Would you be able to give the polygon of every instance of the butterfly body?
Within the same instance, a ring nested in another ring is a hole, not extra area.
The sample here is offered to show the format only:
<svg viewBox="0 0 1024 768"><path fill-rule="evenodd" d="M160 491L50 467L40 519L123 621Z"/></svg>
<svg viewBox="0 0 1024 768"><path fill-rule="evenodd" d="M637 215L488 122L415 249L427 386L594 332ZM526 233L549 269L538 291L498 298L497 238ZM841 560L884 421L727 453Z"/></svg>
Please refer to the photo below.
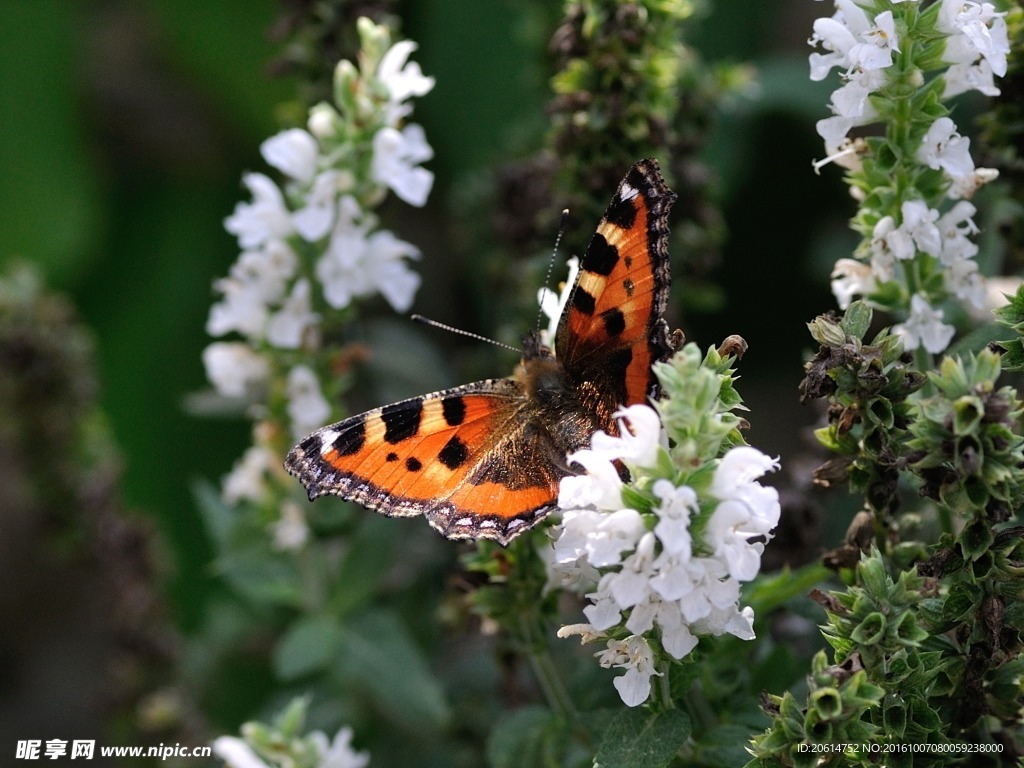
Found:
<svg viewBox="0 0 1024 768"><path fill-rule="evenodd" d="M423 515L448 539L489 538L504 544L542 519L555 507L560 479L572 473L566 455L588 445L595 431L618 432L613 413L618 407L645 401L657 392L651 364L670 355L674 342L662 317L668 298L667 212L675 196L664 184L654 160L638 162L623 179L582 260L580 272L558 326L553 351L533 333L526 335L522 360L511 378L490 379L417 397L354 416L314 432L291 450L284 465L303 482L311 499L324 494L339 495L389 516Z"/></svg>

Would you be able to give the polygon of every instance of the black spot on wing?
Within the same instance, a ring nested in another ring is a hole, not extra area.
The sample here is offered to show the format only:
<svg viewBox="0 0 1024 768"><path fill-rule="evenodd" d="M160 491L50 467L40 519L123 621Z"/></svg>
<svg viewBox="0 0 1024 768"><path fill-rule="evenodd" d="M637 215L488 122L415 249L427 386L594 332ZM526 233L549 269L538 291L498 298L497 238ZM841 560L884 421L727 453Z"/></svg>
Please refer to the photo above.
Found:
<svg viewBox="0 0 1024 768"><path fill-rule="evenodd" d="M625 317L619 308L613 307L601 313L601 317L606 333L611 337L615 337L621 334L625 330L626 326Z"/></svg>
<svg viewBox="0 0 1024 768"><path fill-rule="evenodd" d="M398 455L394 452L389 452L386 456L386 461L390 463L390 462L394 462L398 460Z"/></svg>
<svg viewBox="0 0 1024 768"><path fill-rule="evenodd" d="M634 224L637 214L637 209L632 199L622 199L619 193L617 192L605 214L605 219L610 223L629 230ZM634 185L634 190L639 188Z"/></svg>
<svg viewBox="0 0 1024 768"><path fill-rule="evenodd" d="M577 286L572 295L572 302L574 309L591 316L594 313L596 305L595 298L587 291Z"/></svg>
<svg viewBox="0 0 1024 768"><path fill-rule="evenodd" d="M408 457L405 462L405 466L408 471L413 472L418 472L422 468L422 464L419 460L414 457Z"/></svg>
<svg viewBox="0 0 1024 768"><path fill-rule="evenodd" d="M583 257L581 269L595 273L602 276L607 276L612 272L619 260L618 249L609 243L599 231L593 237Z"/></svg>
<svg viewBox="0 0 1024 768"><path fill-rule="evenodd" d="M627 185L637 190L644 190L649 196L652 182L648 174L658 173L657 162L652 160L638 162L632 166L623 181ZM653 171L646 170L648 166L653 166ZM660 173L658 176L660 180Z"/></svg>
<svg viewBox="0 0 1024 768"><path fill-rule="evenodd" d="M396 444L418 433L423 406L421 401L413 400L387 406L382 409L380 416L385 425L385 441L390 444Z"/></svg>
<svg viewBox="0 0 1024 768"><path fill-rule="evenodd" d="M343 456L355 454L361 450L365 443L365 419L360 416L351 420L340 430L331 447L339 454ZM313 435L302 444L303 449L310 453L311 447L305 444L310 443L315 439ZM320 443L320 438L316 437L316 443ZM319 452L319 445L314 450Z"/></svg>
<svg viewBox="0 0 1024 768"><path fill-rule="evenodd" d="M625 291L628 297L632 297L634 293L635 288L635 284L631 278L625 278L622 284Z"/></svg>
<svg viewBox="0 0 1024 768"><path fill-rule="evenodd" d="M456 435L449 439L449 440L438 454L438 458L444 466L451 470L455 470L465 463L468 457L468 448L464 442Z"/></svg>
<svg viewBox="0 0 1024 768"><path fill-rule="evenodd" d="M442 409L443 415L447 424L452 427L457 426L463 422L466 414L466 408L465 403L462 397L457 395L442 398Z"/></svg>

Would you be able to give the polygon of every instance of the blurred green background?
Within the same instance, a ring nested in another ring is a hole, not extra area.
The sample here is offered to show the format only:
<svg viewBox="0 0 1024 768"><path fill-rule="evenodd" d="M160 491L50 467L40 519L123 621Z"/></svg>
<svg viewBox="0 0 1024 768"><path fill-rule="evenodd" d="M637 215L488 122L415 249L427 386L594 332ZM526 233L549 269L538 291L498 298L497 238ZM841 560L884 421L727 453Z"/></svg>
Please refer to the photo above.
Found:
<svg viewBox="0 0 1024 768"><path fill-rule="evenodd" d="M186 398L206 385L199 353L210 340L204 331L214 281L237 257L237 245L221 224L243 194L239 176L246 170L265 170L258 143L280 128L279 104L295 98L295 81L268 75L268 64L282 49L267 37L284 5L273 0L131 1L8 0L0 5L0 261L24 260L38 265L49 284L69 295L96 338L102 403L123 457L123 489L128 506L153 519L162 533L170 566L166 587L176 624L187 632L198 624L211 589L210 550L190 490L197 477L217 482L249 443L248 425L242 420L199 418L185 413ZM691 30L690 40L710 62L749 62L758 68L756 95L734 101L714 126L705 157L729 235L711 278L721 288L722 302L709 312L676 311L689 338L706 346L736 332L751 344L739 387L751 409L749 442L786 461L801 445L800 429L814 419L796 403L808 319L834 305L827 282L831 264L855 242L845 223L852 210L835 168L816 178L810 162L822 153L813 122L826 115L830 86L807 81L806 40L823 5L809 0L717 0ZM494 297L476 294L473 232L453 208L500 164L537 151L543 144L550 64L545 48L561 12L560 3L467 0L428 0L399 4L404 34L420 44L415 58L438 83L414 113L435 150L436 188L425 211L392 210L387 223L425 251L416 267L425 280L414 310L486 333L492 326L482 313ZM500 375L515 362L499 354L490 375ZM434 390L448 381L424 380L420 391Z"/></svg>

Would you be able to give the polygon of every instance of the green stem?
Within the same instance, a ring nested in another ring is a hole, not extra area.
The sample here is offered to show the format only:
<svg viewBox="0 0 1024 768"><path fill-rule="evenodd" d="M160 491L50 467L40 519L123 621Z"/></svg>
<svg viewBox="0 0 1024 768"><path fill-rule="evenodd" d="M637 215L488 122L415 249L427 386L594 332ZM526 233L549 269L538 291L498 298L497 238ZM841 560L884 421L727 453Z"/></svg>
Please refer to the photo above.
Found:
<svg viewBox="0 0 1024 768"><path fill-rule="evenodd" d="M952 512L945 504L937 504L937 521L941 532L952 534L954 529Z"/></svg>
<svg viewBox="0 0 1024 768"><path fill-rule="evenodd" d="M543 692L549 707L556 716L568 723L574 734L587 749L594 750L589 730L583 724L553 660L536 622L532 621L534 617L521 615L518 630L530 666Z"/></svg>
<svg viewBox="0 0 1024 768"><path fill-rule="evenodd" d="M666 660L661 663L658 670L661 674L657 678L658 683L657 687L660 704L663 710L675 709L676 705L671 694L671 684L670 680L671 666Z"/></svg>

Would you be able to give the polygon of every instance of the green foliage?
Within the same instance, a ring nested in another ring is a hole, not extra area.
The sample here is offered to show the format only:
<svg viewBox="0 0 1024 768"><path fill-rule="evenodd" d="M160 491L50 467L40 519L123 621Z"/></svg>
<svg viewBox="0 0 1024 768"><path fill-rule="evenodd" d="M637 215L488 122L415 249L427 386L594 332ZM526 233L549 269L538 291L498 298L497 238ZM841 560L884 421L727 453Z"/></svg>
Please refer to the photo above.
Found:
<svg viewBox="0 0 1024 768"><path fill-rule="evenodd" d="M1008 371L1019 371L1024 370L1024 285L1021 285L1013 296L1008 296L1009 302L995 311L996 323L1013 331L1014 335L1011 339L998 342L998 346L1004 350L1001 361L1002 368Z"/></svg>
<svg viewBox="0 0 1024 768"><path fill-rule="evenodd" d="M851 745L832 757L846 765L873 765L875 758L868 745L888 742L943 743L948 737L933 701L935 681L952 662L952 656L944 663L942 652L923 649L931 634L921 620L918 609L927 589L923 579L910 571L902 571L895 581L887 574L885 562L876 550L856 566L856 585L843 592L817 595L829 619L822 632L834 650L835 662L830 664L824 651L815 655L806 703L802 707L791 693L771 699L770 711L777 712L771 730L754 740L754 756L783 765L813 765L820 754L811 745Z"/></svg>
<svg viewBox="0 0 1024 768"><path fill-rule="evenodd" d="M848 479L851 491L865 494L868 505L878 513L892 513L899 505L899 468L904 452L913 410L908 398L925 384L925 376L913 368L898 337L883 329L868 344L862 339L870 325L872 313L866 304L858 301L851 304L841 321L823 315L810 324L811 335L822 345L814 358L805 365L806 375L800 385L801 402L824 397L829 400L828 425L816 431L816 435L823 445L840 455L815 470L815 481L827 486Z"/></svg>
<svg viewBox="0 0 1024 768"><path fill-rule="evenodd" d="M692 734L689 717L682 711L672 710L656 713L650 713L643 710L632 709L621 712L609 723L595 756L595 764L610 768L663 768L669 765L678 751Z"/></svg>
<svg viewBox="0 0 1024 768"><path fill-rule="evenodd" d="M907 445L918 454L912 468L923 479L921 493L941 503L951 511L967 519L968 525L962 536L966 556L973 560L983 555L991 543L989 528L992 524L1005 522L1021 504L1023 479L1020 469L1024 464L1024 438L1015 433L1022 410L1014 388L1006 386L997 389L995 382L1000 372L1000 356L992 351L983 350L966 361L945 357L938 372L929 372L929 379L937 394L917 399L914 404L915 417L911 429L914 438ZM979 526L985 533L978 539Z"/></svg>
<svg viewBox="0 0 1024 768"><path fill-rule="evenodd" d="M670 453L676 466L695 466L719 457L728 447L745 444L739 431L744 421L733 412L746 410L733 385L736 377L733 367L737 357L730 355L724 355L714 348L709 348L703 359L696 344L688 343L667 361L655 364L654 369L663 391L659 407L663 423L673 442Z"/></svg>

